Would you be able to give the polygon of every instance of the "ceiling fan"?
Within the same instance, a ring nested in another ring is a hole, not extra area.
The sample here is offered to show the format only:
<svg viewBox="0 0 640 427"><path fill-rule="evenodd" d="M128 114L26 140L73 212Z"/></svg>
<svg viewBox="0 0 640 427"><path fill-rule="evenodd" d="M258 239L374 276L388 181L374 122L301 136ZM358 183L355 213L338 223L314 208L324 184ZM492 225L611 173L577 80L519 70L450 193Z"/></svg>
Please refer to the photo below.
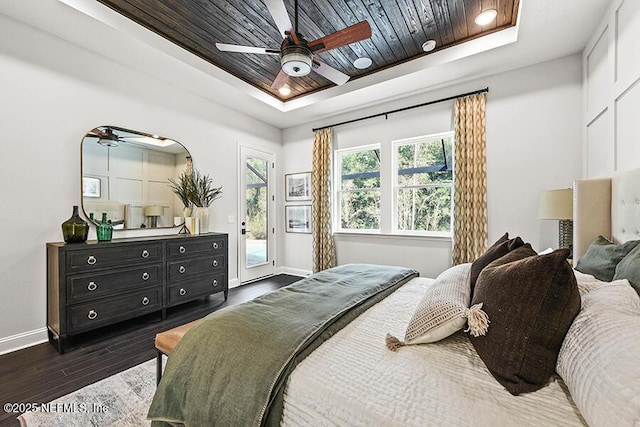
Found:
<svg viewBox="0 0 640 427"><path fill-rule="evenodd" d="M280 32L284 38L279 49L265 48L219 43L215 45L220 51L231 52L276 55L280 56L281 69L271 86L275 90L283 86L287 79L287 76L298 77L307 75L312 70L339 86L349 81L349 76L319 60L315 54L371 38L371 27L366 20L310 42L305 39L303 35L298 32L298 2L295 0L295 28L292 24L283 0L265 0L266 5Z"/></svg>
<svg viewBox="0 0 640 427"><path fill-rule="evenodd" d="M119 135L114 132L111 128L108 127L103 130L96 128L93 129L85 136L98 138L97 143L103 146L110 147L118 147L121 139Z"/></svg>

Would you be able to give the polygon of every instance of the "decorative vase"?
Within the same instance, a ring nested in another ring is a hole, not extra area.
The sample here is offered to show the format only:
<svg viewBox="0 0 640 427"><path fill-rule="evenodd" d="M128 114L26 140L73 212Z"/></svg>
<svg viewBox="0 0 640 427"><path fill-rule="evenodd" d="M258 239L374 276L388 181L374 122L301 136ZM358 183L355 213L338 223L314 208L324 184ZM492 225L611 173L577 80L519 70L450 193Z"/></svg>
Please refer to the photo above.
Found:
<svg viewBox="0 0 640 427"><path fill-rule="evenodd" d="M85 242L88 236L89 226L79 215L79 208L75 204L73 207L73 214L68 220L62 223L62 229L64 241L68 243L78 243Z"/></svg>
<svg viewBox="0 0 640 427"><path fill-rule="evenodd" d="M97 227L96 232L98 241L110 241L112 238L113 227L108 221L106 211L102 215L102 219L101 223Z"/></svg>
<svg viewBox="0 0 640 427"><path fill-rule="evenodd" d="M199 222L199 233L207 233L209 224L209 207L196 207L195 216Z"/></svg>
<svg viewBox="0 0 640 427"><path fill-rule="evenodd" d="M184 207L183 212L183 217L186 218L191 216L192 214L192 208L190 207Z"/></svg>

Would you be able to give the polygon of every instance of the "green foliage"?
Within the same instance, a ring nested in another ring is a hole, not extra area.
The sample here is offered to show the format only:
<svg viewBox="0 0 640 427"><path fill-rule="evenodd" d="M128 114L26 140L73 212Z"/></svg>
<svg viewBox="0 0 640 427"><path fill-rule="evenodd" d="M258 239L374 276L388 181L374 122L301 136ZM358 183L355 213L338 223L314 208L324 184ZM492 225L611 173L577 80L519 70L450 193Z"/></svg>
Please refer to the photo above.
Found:
<svg viewBox="0 0 640 427"><path fill-rule="evenodd" d="M192 196L195 190L192 175L187 173L188 172L184 171L178 176L177 180L170 178L168 179L170 188L177 196L181 201L185 207L190 207L192 204Z"/></svg>
<svg viewBox="0 0 640 427"><path fill-rule="evenodd" d="M194 205L197 207L209 207L213 201L221 197L222 187L213 187L213 180L207 175L201 174L198 170L194 170L192 175L184 171L179 175L177 180L170 178L168 179L171 190L178 196L185 207L190 207Z"/></svg>

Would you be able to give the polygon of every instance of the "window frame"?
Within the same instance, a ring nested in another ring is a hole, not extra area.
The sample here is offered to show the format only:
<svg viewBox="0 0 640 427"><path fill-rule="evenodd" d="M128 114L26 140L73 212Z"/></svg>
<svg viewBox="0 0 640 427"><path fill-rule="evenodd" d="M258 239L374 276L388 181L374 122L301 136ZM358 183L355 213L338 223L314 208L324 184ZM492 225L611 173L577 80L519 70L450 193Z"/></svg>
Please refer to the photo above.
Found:
<svg viewBox="0 0 640 427"><path fill-rule="evenodd" d="M454 161L456 145L454 130L395 140L388 142L369 144L337 149L333 151L332 179L332 209L333 219L332 224L333 232L337 235L363 235L397 237L428 239L452 239L454 219L455 165ZM342 155L349 153L379 149L380 157L380 184L377 189L380 195L379 228L373 229L357 229L341 228L341 196L343 192L341 188L341 179ZM429 184L414 186L398 186L398 163L397 146L420 142L441 139L443 138L452 138L452 154L451 163L453 171L453 178L451 183L441 184ZM449 187L451 191L451 222L449 231L407 230L398 230L398 189L411 187L422 188L430 188Z"/></svg>
<svg viewBox="0 0 640 427"><path fill-rule="evenodd" d="M381 158L382 156L380 143L371 144L334 150L333 154L334 158L334 166L333 171L334 175L333 196L333 230L337 233L376 234L380 234L382 222L382 203L380 203L379 210L379 227L370 229L361 229L343 228L341 224L341 197L343 193L342 186L342 178L341 174L342 164L342 155L358 152L378 150ZM382 162L380 162L379 178L380 186L376 188L371 188L367 190L350 190L347 192L366 191L377 190L380 195L380 201L383 197L382 192L382 179L383 175L382 168Z"/></svg>
<svg viewBox="0 0 640 427"><path fill-rule="evenodd" d="M397 235L407 235L437 237L447 237L451 238L453 234L454 210L454 195L455 165L454 161L455 155L455 133L450 131L391 141L392 169L391 177L392 187L391 219L392 223L392 234ZM443 139L449 137L452 141L452 150L451 167L453 175L450 183L427 184L413 185L398 185L398 170L399 161L398 152L398 147L404 145L409 145ZM451 194L450 210L451 214L451 218L449 231L417 230L400 230L398 222L398 194L400 189L412 189L415 188L421 189L426 188L450 188Z"/></svg>

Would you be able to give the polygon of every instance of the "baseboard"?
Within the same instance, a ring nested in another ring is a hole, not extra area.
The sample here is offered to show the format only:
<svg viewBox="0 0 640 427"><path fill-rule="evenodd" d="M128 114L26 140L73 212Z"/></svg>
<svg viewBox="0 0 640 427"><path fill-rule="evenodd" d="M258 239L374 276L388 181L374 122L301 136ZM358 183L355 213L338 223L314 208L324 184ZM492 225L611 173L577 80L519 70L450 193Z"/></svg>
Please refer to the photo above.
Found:
<svg viewBox="0 0 640 427"><path fill-rule="evenodd" d="M287 274L296 276L305 277L311 275L312 273L311 271L307 270L300 269L288 267L278 267L276 270L276 274Z"/></svg>
<svg viewBox="0 0 640 427"><path fill-rule="evenodd" d="M28 347L48 341L47 327L34 330L10 336L4 338L0 338L0 355L8 353Z"/></svg>

